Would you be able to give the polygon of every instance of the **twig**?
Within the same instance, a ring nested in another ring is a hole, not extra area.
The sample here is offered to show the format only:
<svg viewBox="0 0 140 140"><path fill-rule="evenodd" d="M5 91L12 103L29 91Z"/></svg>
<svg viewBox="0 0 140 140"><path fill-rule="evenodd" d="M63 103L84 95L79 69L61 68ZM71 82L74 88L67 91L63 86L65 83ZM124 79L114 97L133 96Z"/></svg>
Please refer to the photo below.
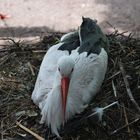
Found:
<svg viewBox="0 0 140 140"><path fill-rule="evenodd" d="M112 106L119 103L118 102L119 101L114 102L100 109L105 110ZM95 115L99 113L97 110L96 112L94 112L85 118L90 118L90 117Z"/></svg>
<svg viewBox="0 0 140 140"><path fill-rule="evenodd" d="M0 59L0 65L4 64L9 58L9 55L8 54L4 56Z"/></svg>
<svg viewBox="0 0 140 140"><path fill-rule="evenodd" d="M129 124L128 121L128 120L125 107L124 108L124 103L123 105L123 109L125 118L125 122L127 126L127 129L130 134L130 131L131 133L130 128L128 124Z"/></svg>
<svg viewBox="0 0 140 140"><path fill-rule="evenodd" d="M11 41L15 44L17 43L13 38L7 37L3 37L5 38L0 38L0 40Z"/></svg>
<svg viewBox="0 0 140 140"><path fill-rule="evenodd" d="M27 132L34 136L36 139L41 140L46 140L40 136L32 131L21 124L19 123L21 122L16 122L17 126L18 126Z"/></svg>
<svg viewBox="0 0 140 140"><path fill-rule="evenodd" d="M34 50L31 52L36 53L46 53L48 51L44 50Z"/></svg>
<svg viewBox="0 0 140 140"><path fill-rule="evenodd" d="M113 75L108 78L107 81L120 74L120 71L117 72Z"/></svg>
<svg viewBox="0 0 140 140"><path fill-rule="evenodd" d="M30 62L28 62L28 65L30 69L33 76L35 76L35 73L33 68Z"/></svg>
<svg viewBox="0 0 140 140"><path fill-rule="evenodd" d="M116 99L117 97L117 93L116 88L114 84L114 81L112 79L112 84L113 92Z"/></svg>
<svg viewBox="0 0 140 140"><path fill-rule="evenodd" d="M0 86L0 92L6 94L10 93L8 92L5 90L3 90Z"/></svg>
<svg viewBox="0 0 140 140"><path fill-rule="evenodd" d="M0 66L4 64L10 57L16 56L15 52L11 53L10 55L6 55L2 58L1 59Z"/></svg>
<svg viewBox="0 0 140 140"><path fill-rule="evenodd" d="M111 134L112 135L123 129L128 126L129 126L134 123L140 120L140 118L138 118L128 124L126 124L123 126L113 131Z"/></svg>
<svg viewBox="0 0 140 140"><path fill-rule="evenodd" d="M3 119L1 122L1 140L3 140Z"/></svg>
<svg viewBox="0 0 140 140"><path fill-rule="evenodd" d="M106 23L110 26L116 31L116 29L110 22L106 21Z"/></svg>
<svg viewBox="0 0 140 140"><path fill-rule="evenodd" d="M126 76L125 71L123 67L123 64L120 62L119 64L120 68L124 81L126 87L127 93L130 99L133 103L139 112L140 114L140 108L136 101L135 100L130 89L129 83Z"/></svg>
<svg viewBox="0 0 140 140"><path fill-rule="evenodd" d="M1 50L0 48L0 52L6 52L10 51L12 51L10 50L14 48L2 48ZM7 45L8 47L10 46L8 45Z"/></svg>
<svg viewBox="0 0 140 140"><path fill-rule="evenodd" d="M0 49L0 52L7 52L11 51L12 52L16 51L16 52L16 53L20 53L22 52L17 52L18 51L23 51L18 49L20 48L15 47L11 46L13 47L10 47L7 45L5 45L9 47L5 48ZM37 50L36 48L27 48L29 49L25 49L24 52L25 53L29 51L33 52L34 53L46 53L48 51L46 50L39 50L41 49Z"/></svg>

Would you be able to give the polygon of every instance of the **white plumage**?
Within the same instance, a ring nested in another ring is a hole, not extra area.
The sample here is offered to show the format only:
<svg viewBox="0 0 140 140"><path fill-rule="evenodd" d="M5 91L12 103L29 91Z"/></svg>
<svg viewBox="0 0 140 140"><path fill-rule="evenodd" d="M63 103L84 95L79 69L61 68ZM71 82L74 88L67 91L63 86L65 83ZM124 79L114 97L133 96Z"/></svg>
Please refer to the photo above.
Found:
<svg viewBox="0 0 140 140"><path fill-rule="evenodd" d="M32 99L36 105L41 106L42 102L47 97L49 92L50 92L53 87L54 81L56 74L55 74L57 70L57 62L61 56L68 55L68 52L66 51L60 51L56 50L64 43L60 43L58 44L57 44L53 46L49 49L47 53L44 57L40 67L39 73L37 78L34 90L32 94Z"/></svg>
<svg viewBox="0 0 140 140"><path fill-rule="evenodd" d="M46 124L51 127L52 132L59 136L58 130L60 129L61 125L63 125L67 120L71 119L74 115L82 112L94 96L99 90L104 79L107 67L108 56L106 52L102 47L100 54L92 53L89 56L87 52L78 53L79 45L76 49L72 50L71 54L66 50L57 50L64 43L62 43L70 34L63 36L61 39L62 42L58 44L51 47L46 54L42 62L40 69L32 96L32 99L36 105L38 105L41 110L42 117L41 122ZM68 77L70 80L66 104L65 116L64 116L61 91L62 93L61 80L64 77Z"/></svg>

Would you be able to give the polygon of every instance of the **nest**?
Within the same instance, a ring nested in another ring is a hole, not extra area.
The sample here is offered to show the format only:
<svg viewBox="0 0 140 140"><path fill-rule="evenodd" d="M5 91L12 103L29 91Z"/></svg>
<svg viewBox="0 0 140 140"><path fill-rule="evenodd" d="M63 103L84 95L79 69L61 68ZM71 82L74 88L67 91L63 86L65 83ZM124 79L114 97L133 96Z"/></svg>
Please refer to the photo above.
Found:
<svg viewBox="0 0 140 140"><path fill-rule="evenodd" d="M140 40L133 38L131 35L125 36L116 31L111 34L107 36L109 40L110 44L109 59L108 68L105 79L100 91L86 110L81 114L76 116L74 119L67 123L65 128L60 131L61 136L65 139L108 139L140 139L140 110L139 112L140 99ZM54 138L54 136L50 134L47 127L39 124L40 118L41 118L39 109L33 104L31 100L31 96L34 85L39 69L42 60L48 48L52 45L57 43L62 35L61 33L51 33L41 39L37 43L25 42L16 42L10 38L6 39L8 43L6 48L0 50L0 123L1 121L0 127L1 139L15 138L22 139L34 139L34 137L23 130L17 125L19 121L22 125L38 134L43 137ZM91 113L93 108L98 107L104 107L111 103L116 102L114 101L118 101L119 105L115 105L104 111L103 117L101 122L97 122L97 117L93 116L89 118L86 117Z"/></svg>

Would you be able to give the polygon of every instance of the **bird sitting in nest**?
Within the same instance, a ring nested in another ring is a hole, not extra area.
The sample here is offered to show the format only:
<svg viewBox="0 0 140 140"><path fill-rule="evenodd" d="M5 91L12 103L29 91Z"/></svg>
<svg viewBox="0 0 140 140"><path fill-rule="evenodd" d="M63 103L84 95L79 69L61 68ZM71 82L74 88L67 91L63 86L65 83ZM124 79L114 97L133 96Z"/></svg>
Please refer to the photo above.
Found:
<svg viewBox="0 0 140 140"><path fill-rule="evenodd" d="M108 53L108 42L107 38L103 33L98 25L96 20L91 19L82 17L82 23L77 31L69 33L61 37L61 42L51 47L46 54L42 62L40 69L32 95L32 99L35 104L40 107L42 117L40 122L47 124L51 129L52 133L56 134L59 138L59 130L68 120L73 118L77 114L83 112L93 98L95 94L99 91L104 79L107 68L108 58L107 51Z"/></svg>

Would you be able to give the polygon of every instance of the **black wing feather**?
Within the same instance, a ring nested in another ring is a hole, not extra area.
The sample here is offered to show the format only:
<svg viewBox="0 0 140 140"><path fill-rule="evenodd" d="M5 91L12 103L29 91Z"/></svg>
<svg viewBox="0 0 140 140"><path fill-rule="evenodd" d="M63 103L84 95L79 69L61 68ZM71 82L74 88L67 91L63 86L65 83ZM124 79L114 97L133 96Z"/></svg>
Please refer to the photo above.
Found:
<svg viewBox="0 0 140 140"><path fill-rule="evenodd" d="M88 41L83 43L82 44L79 49L78 52L80 53L87 52L87 56L88 56L92 53L99 55L101 51L101 46L100 48L101 44L101 40L99 40L93 44L93 42L92 41Z"/></svg>

